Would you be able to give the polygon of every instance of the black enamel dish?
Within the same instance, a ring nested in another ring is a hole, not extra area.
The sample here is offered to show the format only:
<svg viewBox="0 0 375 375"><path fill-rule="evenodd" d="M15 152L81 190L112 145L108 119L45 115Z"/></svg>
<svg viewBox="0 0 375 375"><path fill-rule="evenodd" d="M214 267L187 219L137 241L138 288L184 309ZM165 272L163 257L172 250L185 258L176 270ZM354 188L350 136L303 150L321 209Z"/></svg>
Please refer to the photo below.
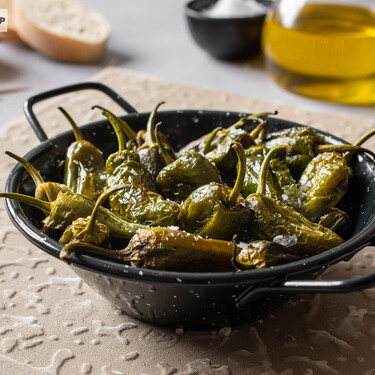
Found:
<svg viewBox="0 0 375 375"><path fill-rule="evenodd" d="M193 327L223 326L265 315L290 293L302 292L337 293L355 291L375 285L375 273L347 280L326 281L314 280L325 268L340 261L349 259L360 250L371 244L375 231L375 174L375 162L365 155L359 154L353 160L354 175L351 181L348 193L342 201L342 208L349 212L354 224L353 233L343 244L321 254L299 261L271 268L241 272L209 273L182 273L141 269L85 255L73 256L72 266L76 274L100 294L128 314L144 321L163 325ZM46 98L83 89L98 89L109 95L129 113L123 117L135 130L144 129L149 113L138 113L126 102L106 86L92 82L65 87L35 96L26 102L25 112L41 143L26 154L25 158L34 164L46 179L56 180L57 163L64 158L66 149L73 140L72 132L68 131L48 139L33 113L33 105ZM157 121L163 121L163 132L167 133L172 143L179 147L219 126L229 126L245 114L219 111L175 110L171 111L160 111L157 115ZM35 245L52 256L58 257L61 249L60 244L40 231L40 222L43 217L40 211L11 200L6 200L6 209L13 223L24 236ZM84 136L102 150L107 155L116 148L115 138L107 119L82 126ZM6 192L20 192L33 195L34 185L24 169L18 164L11 172L6 183ZM270 118L268 122L268 132L299 125L285 120ZM343 144L344 140L317 130L321 134L325 136L328 143Z"/></svg>
<svg viewBox="0 0 375 375"><path fill-rule="evenodd" d="M214 57L219 59L230 60L249 58L256 56L260 51L261 34L262 28L266 13L259 15L244 17L222 18L214 18L206 15L203 11L215 4L218 0L194 0L187 3L185 7L185 14L188 26L192 36L195 41L201 48ZM273 1L259 1L266 6L270 6Z"/></svg>

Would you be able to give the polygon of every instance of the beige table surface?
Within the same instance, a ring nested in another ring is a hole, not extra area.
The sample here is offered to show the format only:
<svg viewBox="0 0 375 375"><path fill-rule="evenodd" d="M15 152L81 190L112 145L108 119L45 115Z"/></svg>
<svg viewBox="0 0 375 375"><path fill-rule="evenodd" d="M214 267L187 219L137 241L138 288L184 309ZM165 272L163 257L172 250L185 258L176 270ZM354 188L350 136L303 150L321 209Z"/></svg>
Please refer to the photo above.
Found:
<svg viewBox="0 0 375 375"><path fill-rule="evenodd" d="M146 324L122 314L80 280L68 266L46 254L26 241L12 225L1 203L0 214L0 375L76 375L80 374L161 375L276 375L357 374L370 375L375 373L375 289L340 295L302 295L295 297L264 320L214 331L189 331L166 329ZM165 109L211 109L255 112L278 109L279 117L300 122L331 132L349 141L355 140L360 134L375 126L375 120L365 120L332 113L315 112L283 104L172 83L117 68L107 68L91 79L105 83L116 90L140 111L150 111L159 100L166 100ZM50 136L69 128L57 109L56 105L63 105L79 123L86 123L99 118L97 112L90 110L91 105L99 103L122 114L118 108L100 94L89 91L54 99L40 105L38 111L42 124ZM22 155L39 143L23 117L1 127L0 141L1 187L14 164L13 160L3 154L7 150ZM349 262L341 263L330 268L321 276L325 279L349 278L375 271L375 255L372 248L366 248ZM375 144L369 141L368 147L374 150Z"/></svg>

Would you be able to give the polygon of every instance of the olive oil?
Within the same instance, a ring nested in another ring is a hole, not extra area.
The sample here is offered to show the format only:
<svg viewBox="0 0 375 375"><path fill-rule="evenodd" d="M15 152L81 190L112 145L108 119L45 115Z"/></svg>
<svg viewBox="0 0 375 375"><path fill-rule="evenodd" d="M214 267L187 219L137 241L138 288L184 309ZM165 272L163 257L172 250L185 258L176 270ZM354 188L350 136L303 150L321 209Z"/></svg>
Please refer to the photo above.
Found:
<svg viewBox="0 0 375 375"><path fill-rule="evenodd" d="M364 104L375 103L375 12L366 8L353 5L339 5L319 3L305 4L293 19L293 14L280 12L277 7L269 14L265 22L263 32L263 49L266 57L267 67L272 77L278 84L286 89L299 94L323 100L345 103L358 104Z"/></svg>

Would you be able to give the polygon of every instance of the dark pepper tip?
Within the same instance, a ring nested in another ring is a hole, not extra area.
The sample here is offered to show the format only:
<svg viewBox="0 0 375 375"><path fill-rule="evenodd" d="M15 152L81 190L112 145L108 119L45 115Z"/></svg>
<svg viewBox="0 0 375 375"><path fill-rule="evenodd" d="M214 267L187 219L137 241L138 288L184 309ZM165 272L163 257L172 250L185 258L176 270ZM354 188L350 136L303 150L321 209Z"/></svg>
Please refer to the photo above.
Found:
<svg viewBox="0 0 375 375"><path fill-rule="evenodd" d="M98 105L93 105L91 108L91 110L93 110L97 108L97 109L106 110L104 108Z"/></svg>

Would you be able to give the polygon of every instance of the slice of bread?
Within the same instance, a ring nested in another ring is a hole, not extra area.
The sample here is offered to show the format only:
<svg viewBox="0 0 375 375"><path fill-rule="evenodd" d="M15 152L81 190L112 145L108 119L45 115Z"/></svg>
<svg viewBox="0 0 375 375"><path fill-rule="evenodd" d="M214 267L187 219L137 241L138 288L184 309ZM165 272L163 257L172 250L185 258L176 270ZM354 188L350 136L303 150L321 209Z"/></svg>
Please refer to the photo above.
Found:
<svg viewBox="0 0 375 375"><path fill-rule="evenodd" d="M8 19L7 32L0 32L0 39L9 41L18 42L22 42L22 41L18 35L16 28L14 17L14 15L13 4L14 0L0 0L0 9L7 9L8 11Z"/></svg>
<svg viewBox="0 0 375 375"><path fill-rule="evenodd" d="M87 8L83 5L75 0L16 0L14 8L15 21L18 34L23 41L33 48L55 59L68 62L89 63L94 62L101 58L105 51L110 29L107 21L99 12Z"/></svg>

